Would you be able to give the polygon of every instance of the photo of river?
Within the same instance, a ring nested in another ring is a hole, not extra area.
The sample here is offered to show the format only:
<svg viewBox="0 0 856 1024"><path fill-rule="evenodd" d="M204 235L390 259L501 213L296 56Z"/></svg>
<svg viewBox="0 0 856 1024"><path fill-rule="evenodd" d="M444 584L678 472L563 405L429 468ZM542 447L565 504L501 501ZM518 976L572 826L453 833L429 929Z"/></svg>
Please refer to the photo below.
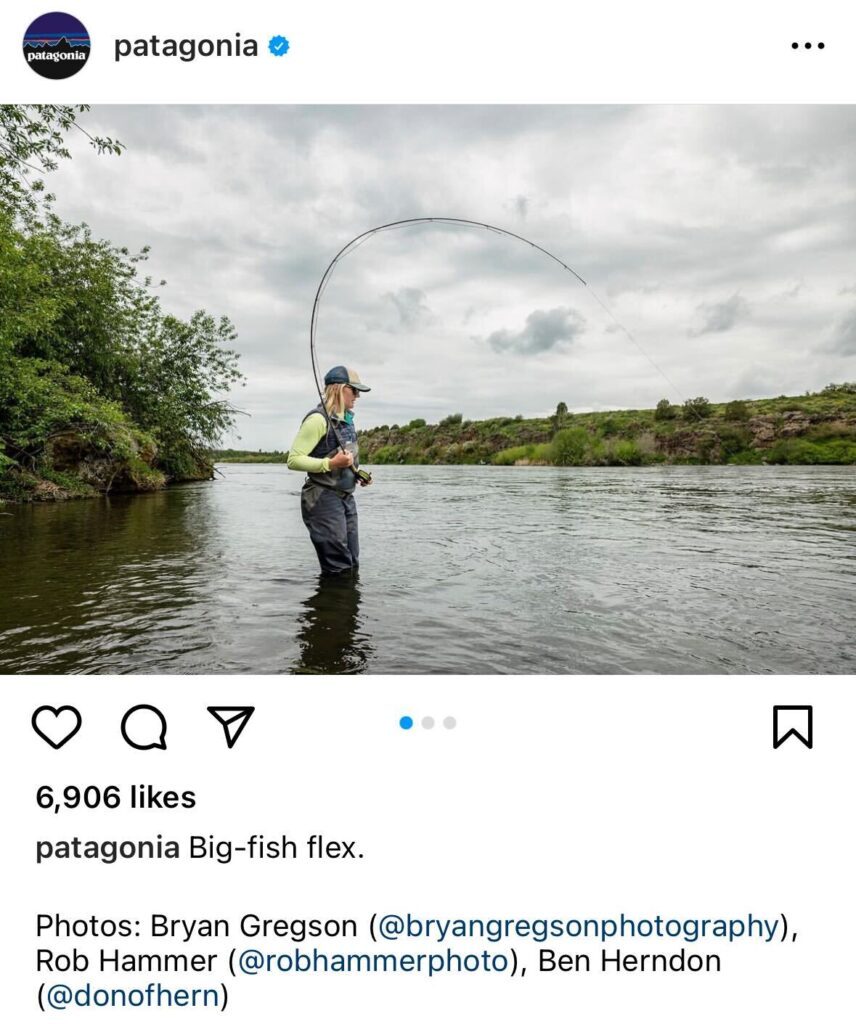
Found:
<svg viewBox="0 0 856 1024"><path fill-rule="evenodd" d="M852 467L734 466L591 468L456 466L377 466L373 488L359 494L362 565L358 580L322 580L298 510L302 477L281 465L221 465L217 479L148 494L53 504L4 506L0 528L0 673L374 673L557 674L596 673L853 673L856 657L852 593L856 571L856 477Z"/></svg>

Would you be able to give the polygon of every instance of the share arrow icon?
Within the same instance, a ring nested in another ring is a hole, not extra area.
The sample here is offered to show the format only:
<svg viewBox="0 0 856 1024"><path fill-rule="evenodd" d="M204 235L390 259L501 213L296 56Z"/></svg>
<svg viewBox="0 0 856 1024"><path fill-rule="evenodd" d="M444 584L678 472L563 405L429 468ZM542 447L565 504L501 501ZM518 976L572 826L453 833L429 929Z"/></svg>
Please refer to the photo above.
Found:
<svg viewBox="0 0 856 1024"><path fill-rule="evenodd" d="M256 708L249 706L209 706L207 709L222 726L224 730L227 745L229 749L233 748Z"/></svg>

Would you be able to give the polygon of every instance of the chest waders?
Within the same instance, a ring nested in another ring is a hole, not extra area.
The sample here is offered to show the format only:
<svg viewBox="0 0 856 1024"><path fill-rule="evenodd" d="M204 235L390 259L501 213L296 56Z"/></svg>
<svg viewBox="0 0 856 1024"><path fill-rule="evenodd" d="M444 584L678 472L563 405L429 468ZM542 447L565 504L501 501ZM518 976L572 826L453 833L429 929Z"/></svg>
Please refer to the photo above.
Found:
<svg viewBox="0 0 856 1024"><path fill-rule="evenodd" d="M350 466L321 473L309 473L301 493L301 514L317 554L322 572L326 575L336 575L356 569L359 563L358 517L354 494L359 472ZM303 418L318 413L328 418L328 430L309 454L314 458L331 458L340 447L354 455L354 464L358 463L358 441L353 423L326 413L320 404Z"/></svg>

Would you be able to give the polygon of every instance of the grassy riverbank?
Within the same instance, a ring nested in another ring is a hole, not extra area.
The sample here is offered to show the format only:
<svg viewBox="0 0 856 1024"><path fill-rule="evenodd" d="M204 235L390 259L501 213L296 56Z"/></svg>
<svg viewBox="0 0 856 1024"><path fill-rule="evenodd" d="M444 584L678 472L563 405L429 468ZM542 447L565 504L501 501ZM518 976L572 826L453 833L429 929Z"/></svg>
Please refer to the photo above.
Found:
<svg viewBox="0 0 856 1024"><path fill-rule="evenodd" d="M238 450L230 449L221 449L211 453L212 461L216 463L287 463L288 452L275 451L271 452Z"/></svg>
<svg viewBox="0 0 856 1024"><path fill-rule="evenodd" d="M590 466L669 464L856 464L856 384L831 385L817 393L714 404L698 398L676 407L663 400L655 409L571 413L560 406L552 416L529 418L518 416L469 421L456 414L432 425L418 418L405 425L382 426L359 432L361 461L366 464L413 464L569 465ZM212 452L212 461L231 463L286 463L288 452L241 451L229 449Z"/></svg>
<svg viewBox="0 0 856 1024"><path fill-rule="evenodd" d="M561 404L552 416L526 419L520 416L470 422L455 414L433 425L417 419L406 425L383 426L360 433L361 459L366 464L462 464L598 466L670 464L856 464L856 384L841 384L811 394L713 404L700 397L675 407L663 399L655 409L570 413Z"/></svg>

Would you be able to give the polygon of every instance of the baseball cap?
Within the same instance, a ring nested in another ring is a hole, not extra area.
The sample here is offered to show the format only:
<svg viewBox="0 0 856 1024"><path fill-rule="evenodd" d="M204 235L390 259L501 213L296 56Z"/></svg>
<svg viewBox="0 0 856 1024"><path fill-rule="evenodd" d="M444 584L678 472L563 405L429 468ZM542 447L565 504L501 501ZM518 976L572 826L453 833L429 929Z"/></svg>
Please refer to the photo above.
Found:
<svg viewBox="0 0 856 1024"><path fill-rule="evenodd" d="M364 392L370 391L371 388L362 383L359 376L355 371L344 366L336 366L329 370L324 378L324 382L325 386L333 384L346 384L359 391Z"/></svg>

